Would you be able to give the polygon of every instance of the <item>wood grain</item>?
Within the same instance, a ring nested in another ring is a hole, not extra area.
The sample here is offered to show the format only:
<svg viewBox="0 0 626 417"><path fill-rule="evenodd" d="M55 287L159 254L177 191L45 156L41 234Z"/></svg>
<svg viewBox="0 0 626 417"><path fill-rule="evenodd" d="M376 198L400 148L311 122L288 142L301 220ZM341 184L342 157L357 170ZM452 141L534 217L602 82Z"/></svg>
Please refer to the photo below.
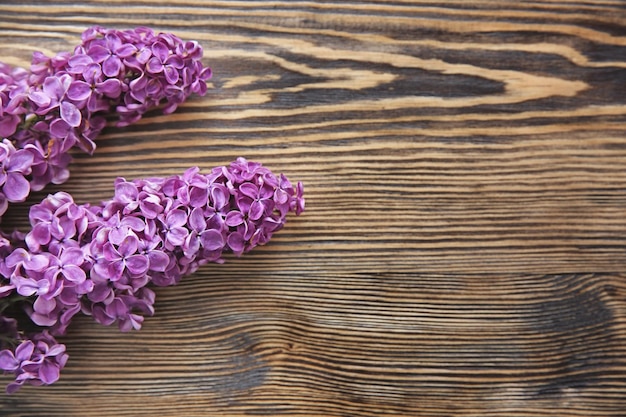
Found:
<svg viewBox="0 0 626 417"><path fill-rule="evenodd" d="M124 334L81 317L63 340L71 356L60 382L48 388L23 388L17 395L0 397L1 416L232 416L257 415L312 416L626 416L626 94L626 7L621 0L557 1L251 1L149 0L0 2L0 54L6 63L28 66L32 52L71 50L86 27L96 24L122 28L145 25L202 42L214 74L207 96L190 99L172 116L154 112L130 128L106 128L94 156L76 155L69 183L47 189L9 211L1 226L25 228L28 206L55 189L69 190L77 200L95 202L110 197L113 179L172 174L194 165L207 169L244 155L305 184L307 212L291 220L269 245L222 265L208 265L176 287L157 289L156 313L139 332Z"/></svg>

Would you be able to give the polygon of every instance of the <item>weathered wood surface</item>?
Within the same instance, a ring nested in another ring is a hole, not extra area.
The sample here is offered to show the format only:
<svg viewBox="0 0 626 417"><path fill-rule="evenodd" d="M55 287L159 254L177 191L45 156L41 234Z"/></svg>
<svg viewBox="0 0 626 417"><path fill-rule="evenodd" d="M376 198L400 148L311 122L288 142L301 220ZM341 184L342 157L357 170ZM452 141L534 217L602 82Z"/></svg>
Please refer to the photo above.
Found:
<svg viewBox="0 0 626 417"><path fill-rule="evenodd" d="M235 1L168 0L32 1L0 3L0 54L6 62L27 66L34 49L50 53L71 49L85 28L94 24L122 28L145 25L202 42L215 73L208 96L191 100L171 116L154 113L132 128L107 128L93 157L77 156L69 183L62 186L82 202L108 198L115 176L173 175L194 164L208 169L244 155L306 184L307 212L291 220L269 245L222 265L208 265L176 287L158 289L156 313L140 331L126 335L84 319L76 321L65 339L71 357L59 383L47 388L25 387L17 395L0 397L1 416L241 416L245 415L336 416L625 416L626 406L626 4L620 0L556 1ZM25 226L25 204L11 211L2 225Z"/></svg>

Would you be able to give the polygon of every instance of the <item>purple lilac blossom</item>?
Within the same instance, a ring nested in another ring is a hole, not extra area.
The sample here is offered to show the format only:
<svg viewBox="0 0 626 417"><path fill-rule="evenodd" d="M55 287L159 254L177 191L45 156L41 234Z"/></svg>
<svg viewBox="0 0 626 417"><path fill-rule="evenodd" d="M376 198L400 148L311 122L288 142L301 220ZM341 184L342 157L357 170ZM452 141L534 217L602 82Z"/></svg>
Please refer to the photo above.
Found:
<svg viewBox="0 0 626 417"><path fill-rule="evenodd" d="M8 185L0 190L0 217L9 202L20 201L32 191L40 190L49 183L60 184L69 178L68 166L71 161L68 151L76 147L90 154L95 150L95 139L105 126L108 119L117 119L117 126L126 126L137 121L148 111L161 107L163 112L171 113L192 94L204 95L207 90L206 82L211 76L211 69L202 65L203 49L196 41L184 41L172 34L155 32L145 27L128 30L107 29L96 26L83 31L81 42L71 53L64 51L50 58L39 52L34 52L29 71L0 63L0 139L6 139L17 151L21 159L8 168L13 170L7 181L19 181L15 188ZM5 170L10 162L0 153L0 159ZM7 195L8 190L15 190L14 195ZM32 155L32 160L26 158L26 154Z"/></svg>
<svg viewBox="0 0 626 417"><path fill-rule="evenodd" d="M6 373L15 375L15 380L8 385L6 389L7 393L14 393L25 383L33 385L50 385L59 379L61 369L65 366L68 356L65 352L66 348L64 344L59 344L47 330L30 336L30 338L20 340L15 349L5 349L0 352L0 369Z"/></svg>
<svg viewBox="0 0 626 417"><path fill-rule="evenodd" d="M29 216L32 228L27 234L18 234L0 241L0 297L13 294L26 298L23 309L35 324L48 330L46 342L48 347L34 348L26 339L15 350L7 349L0 352L0 369L16 375L16 381L7 389L12 392L25 382L36 384L54 382L66 358L62 349L49 337L64 334L73 316L82 312L104 325L117 324L122 331L141 328L145 316L154 314L155 292L147 285L166 286L177 284L183 276L193 273L201 266L210 262L224 263L224 254L231 253L238 256L268 242L274 233L283 228L288 213L293 212L298 216L304 209L303 188L301 182L294 185L282 174L277 176L260 164L239 158L227 166L217 167L203 175L196 166L187 170L181 175L128 181L122 178L116 180L113 198L98 205L76 204L70 194L63 192L52 194L31 208Z"/></svg>

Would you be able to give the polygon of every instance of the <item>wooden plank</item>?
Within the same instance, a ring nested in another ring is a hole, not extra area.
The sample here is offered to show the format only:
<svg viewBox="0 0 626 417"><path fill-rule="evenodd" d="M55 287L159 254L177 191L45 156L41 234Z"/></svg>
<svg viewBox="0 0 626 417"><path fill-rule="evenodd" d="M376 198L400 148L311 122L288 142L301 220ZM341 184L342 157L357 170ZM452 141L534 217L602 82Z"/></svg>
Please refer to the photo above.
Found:
<svg viewBox="0 0 626 417"><path fill-rule="evenodd" d="M113 179L171 175L195 164L206 170L244 155L305 184L307 212L290 220L270 244L240 258L228 257L225 265L207 265L175 287L157 289L156 313L139 332L123 333L79 317L63 339L71 358L59 382L49 387L25 387L14 395L0 397L1 416L236 416L251 415L330 416L623 416L626 411L626 219L626 96L626 9L621 1L372 1L368 2L144 0L70 1L0 3L0 53L6 63L27 66L35 49L49 54L74 47L84 29L93 24L122 28L145 25L201 42L215 74L206 97L194 97L169 116L155 111L130 128L107 127L93 156L76 154L69 182L34 194L26 203L13 206L2 221L2 228L27 227L27 207L53 190L69 190L81 203L110 197Z"/></svg>

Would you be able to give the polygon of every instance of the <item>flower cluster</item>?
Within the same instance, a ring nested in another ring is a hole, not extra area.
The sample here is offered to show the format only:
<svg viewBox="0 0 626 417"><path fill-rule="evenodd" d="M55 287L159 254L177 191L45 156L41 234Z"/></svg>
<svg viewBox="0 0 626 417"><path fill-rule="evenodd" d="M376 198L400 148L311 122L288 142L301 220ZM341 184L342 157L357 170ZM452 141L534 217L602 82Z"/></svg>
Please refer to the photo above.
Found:
<svg viewBox="0 0 626 417"><path fill-rule="evenodd" d="M34 323L51 331L32 343L22 342L15 350L7 349L0 352L0 369L16 374L16 382L8 388L11 392L24 382L47 383L55 381L66 359L63 349L50 336L64 333L73 316L81 312L106 325L116 323L122 331L140 328L145 316L154 314L155 293L147 285L165 286L177 284L183 276L194 272L208 262L223 262L225 252L238 256L268 242L274 233L283 227L288 213L300 214L304 209L302 183L294 185L283 175L277 176L260 164L239 158L228 166L217 167L204 175L196 168L190 168L181 175L128 181L122 178L116 179L114 197L96 206L76 204L69 193L60 192L49 196L30 210L31 230L25 235L17 235L0 240L0 274L4 277L0 289L0 298L14 296L26 298L22 308Z"/></svg>
<svg viewBox="0 0 626 417"><path fill-rule="evenodd" d="M22 339L14 350L7 349L0 351L0 368L5 372L15 374L15 381L9 384L6 389L7 393L15 393L25 382L34 385L47 385L56 382L59 378L61 369L65 366L68 356L65 352L65 345L59 343L52 337L48 331L45 330L40 333L35 334L28 339Z"/></svg>
<svg viewBox="0 0 626 417"><path fill-rule="evenodd" d="M114 198L96 205L77 204L69 193L57 192L30 208L31 231L7 234L0 230L0 370L15 377L6 390L12 394L24 384L45 385L56 382L68 358L64 346L54 339L65 333L74 316L84 313L103 325L117 324L122 331L141 328L145 316L154 314L155 293L150 286L170 286L209 262L222 263L227 252L239 256L266 242L284 226L287 213L304 211L303 184L294 185L283 175L277 176L260 164L239 158L228 166L218 167L204 175L195 167L173 177L115 181ZM39 52L34 53L29 71L0 63L0 219L10 203L24 202L32 190L40 190L50 183L62 183L69 177L70 151L77 148L91 154L95 149L95 139L110 119L121 127L136 122L155 107L170 114L192 94L205 95L211 70L201 64L203 50L196 41L184 41L169 33L156 33L145 27L122 31L93 27L83 32L80 44L71 52L61 52L50 58Z"/></svg>
<svg viewBox="0 0 626 417"><path fill-rule="evenodd" d="M82 33L82 42L70 53L65 51L50 58L39 52L34 53L29 71L0 64L0 135L6 148L12 146L19 157L10 158L11 149L0 149L1 174L7 173L4 187L0 191L0 216L5 212L7 202L22 202L31 190L39 190L49 183L62 183L69 177L68 166L71 160L68 151L76 147L91 154L95 148L94 140L106 125L107 119L117 118L117 126L125 126L139 120L146 112L161 106L165 113L171 113L192 94L204 95L207 90L206 80L211 77L211 70L201 64L203 48L195 41L184 41L169 33L155 33L149 28L141 27L131 30L117 30L94 27ZM17 179L19 187L12 187L9 182Z"/></svg>

